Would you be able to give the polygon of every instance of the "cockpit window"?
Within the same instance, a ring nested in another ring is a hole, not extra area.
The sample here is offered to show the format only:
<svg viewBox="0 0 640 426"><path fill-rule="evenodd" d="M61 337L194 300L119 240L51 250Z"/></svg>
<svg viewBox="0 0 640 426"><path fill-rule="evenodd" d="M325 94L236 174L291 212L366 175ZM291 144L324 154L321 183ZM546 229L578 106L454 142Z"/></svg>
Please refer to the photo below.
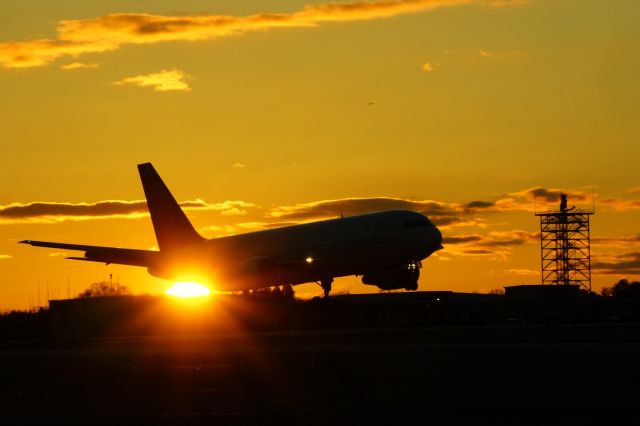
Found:
<svg viewBox="0 0 640 426"><path fill-rule="evenodd" d="M407 228L413 228L418 227L429 226L430 222L429 221L421 220L410 220L405 222L404 227Z"/></svg>

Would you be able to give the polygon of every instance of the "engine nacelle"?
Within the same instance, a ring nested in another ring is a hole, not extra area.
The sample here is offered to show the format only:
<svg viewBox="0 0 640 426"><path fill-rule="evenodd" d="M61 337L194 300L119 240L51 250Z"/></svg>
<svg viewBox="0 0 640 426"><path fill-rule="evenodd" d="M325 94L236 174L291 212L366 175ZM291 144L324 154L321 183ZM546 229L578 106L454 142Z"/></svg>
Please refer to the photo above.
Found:
<svg viewBox="0 0 640 426"><path fill-rule="evenodd" d="M418 285L419 271L420 265L416 262L410 262L402 267L374 272L363 275L362 280L363 283L369 285L375 285L383 290L405 289L408 290L417 290Z"/></svg>
<svg viewBox="0 0 640 426"><path fill-rule="evenodd" d="M273 280L277 277L279 266L276 260L268 257L254 257L246 260L241 263L239 269L240 273L246 275L257 275L262 276L266 280Z"/></svg>

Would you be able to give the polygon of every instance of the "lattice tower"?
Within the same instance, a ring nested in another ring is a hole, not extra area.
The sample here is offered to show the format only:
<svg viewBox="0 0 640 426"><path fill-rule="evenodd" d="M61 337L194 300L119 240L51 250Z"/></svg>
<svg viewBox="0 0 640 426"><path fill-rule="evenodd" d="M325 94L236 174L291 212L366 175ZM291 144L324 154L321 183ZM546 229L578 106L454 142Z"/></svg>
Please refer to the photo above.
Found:
<svg viewBox="0 0 640 426"><path fill-rule="evenodd" d="M573 285L579 285L591 292L590 232L590 215L594 214L594 210L579 210L567 206L567 198L566 194L561 194L560 210L535 214L540 217L541 245L541 264L542 284Z"/></svg>

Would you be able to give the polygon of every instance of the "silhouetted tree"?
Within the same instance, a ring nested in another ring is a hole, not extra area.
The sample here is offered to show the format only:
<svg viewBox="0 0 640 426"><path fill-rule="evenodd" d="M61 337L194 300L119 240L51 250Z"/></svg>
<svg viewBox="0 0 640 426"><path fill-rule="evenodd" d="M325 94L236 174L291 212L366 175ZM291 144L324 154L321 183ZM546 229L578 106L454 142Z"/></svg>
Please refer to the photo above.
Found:
<svg viewBox="0 0 640 426"><path fill-rule="evenodd" d="M115 296L131 294L130 293L129 289L125 286L118 284L111 285L108 281L101 281L99 282L95 282L90 285L88 289L85 290L78 295L78 298L103 297L108 296Z"/></svg>
<svg viewBox="0 0 640 426"><path fill-rule="evenodd" d="M272 299L281 299L282 297L282 291L280 287L279 286L275 286L271 288L271 293L270 295Z"/></svg>
<svg viewBox="0 0 640 426"><path fill-rule="evenodd" d="M606 297L623 298L640 298L640 282L635 281L630 283L627 279L622 279L611 287L603 287L601 294Z"/></svg>
<svg viewBox="0 0 640 426"><path fill-rule="evenodd" d="M579 289L580 297L587 298L598 298L599 296L596 292L592 291L582 288Z"/></svg>
<svg viewBox="0 0 640 426"><path fill-rule="evenodd" d="M292 285L288 284L283 286L282 295L284 299L289 300L293 300L294 298L294 290Z"/></svg>
<svg viewBox="0 0 640 426"><path fill-rule="evenodd" d="M291 285L284 285L282 286L278 286L266 287L247 291L245 294L250 296L259 298L263 299L284 300L294 300L294 293L293 289Z"/></svg>

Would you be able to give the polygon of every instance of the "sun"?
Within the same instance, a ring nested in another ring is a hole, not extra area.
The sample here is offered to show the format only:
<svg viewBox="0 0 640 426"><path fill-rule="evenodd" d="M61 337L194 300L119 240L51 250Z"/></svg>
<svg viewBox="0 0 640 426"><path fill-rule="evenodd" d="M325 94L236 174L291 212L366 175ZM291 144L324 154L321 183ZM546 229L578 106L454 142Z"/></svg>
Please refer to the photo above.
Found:
<svg viewBox="0 0 640 426"><path fill-rule="evenodd" d="M209 288L201 284L193 282L176 282L172 287L166 290L166 294L176 297L181 298L189 298L204 297L208 296L212 293Z"/></svg>

